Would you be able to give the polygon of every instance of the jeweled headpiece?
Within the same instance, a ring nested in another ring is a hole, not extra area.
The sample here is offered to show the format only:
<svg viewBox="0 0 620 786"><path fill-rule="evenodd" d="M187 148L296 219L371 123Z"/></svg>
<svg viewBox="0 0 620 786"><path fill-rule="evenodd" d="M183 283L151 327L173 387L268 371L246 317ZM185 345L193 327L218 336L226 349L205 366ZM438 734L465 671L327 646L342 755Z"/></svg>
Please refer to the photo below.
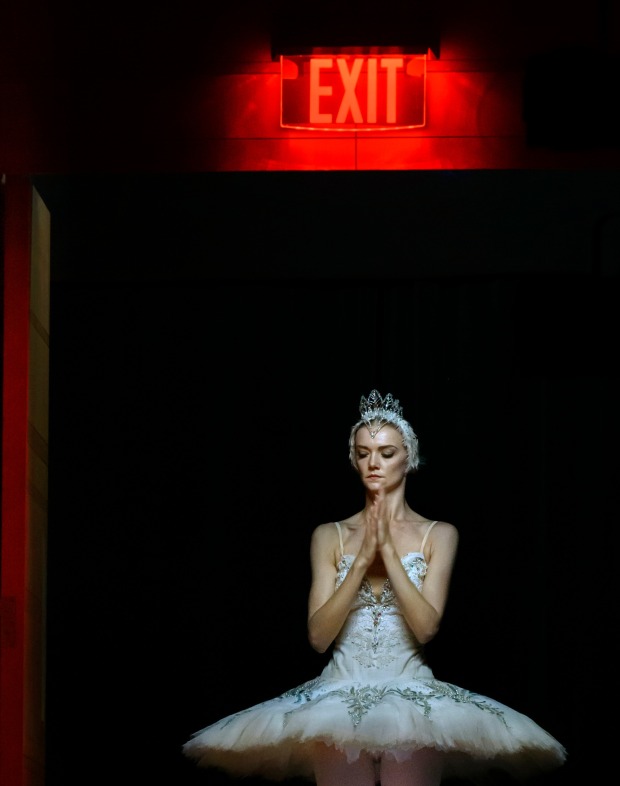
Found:
<svg viewBox="0 0 620 786"><path fill-rule="evenodd" d="M402 420L402 408L397 400L389 393L383 398L377 390L373 389L367 398L363 395L360 400L359 410L363 421L366 425L373 440L378 432L386 423L398 420Z"/></svg>
<svg viewBox="0 0 620 786"><path fill-rule="evenodd" d="M419 468L420 460L418 449L418 439L411 425L403 416L403 410L398 400L389 393L383 398L377 389L373 389L367 397L361 396L359 407L361 418L351 429L349 444L349 456L353 467L357 469L355 439L357 432L362 426L366 426L372 439L388 423L397 428L401 435L408 457L408 468L410 472Z"/></svg>

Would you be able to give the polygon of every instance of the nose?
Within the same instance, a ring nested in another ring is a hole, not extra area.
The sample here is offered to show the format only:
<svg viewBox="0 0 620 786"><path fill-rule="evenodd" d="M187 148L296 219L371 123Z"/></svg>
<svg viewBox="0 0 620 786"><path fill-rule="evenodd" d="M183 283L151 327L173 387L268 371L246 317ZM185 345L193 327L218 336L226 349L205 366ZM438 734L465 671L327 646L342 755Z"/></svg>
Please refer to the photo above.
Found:
<svg viewBox="0 0 620 786"><path fill-rule="evenodd" d="M380 463L379 462L379 453L377 452L371 452L369 456L369 468L375 468L379 467Z"/></svg>

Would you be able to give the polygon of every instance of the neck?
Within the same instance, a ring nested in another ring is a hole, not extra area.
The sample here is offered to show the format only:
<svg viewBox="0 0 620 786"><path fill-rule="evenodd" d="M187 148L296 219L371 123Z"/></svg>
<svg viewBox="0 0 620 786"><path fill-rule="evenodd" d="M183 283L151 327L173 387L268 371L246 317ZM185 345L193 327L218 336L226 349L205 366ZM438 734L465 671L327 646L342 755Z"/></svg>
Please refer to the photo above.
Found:
<svg viewBox="0 0 620 786"><path fill-rule="evenodd" d="M405 498L404 489L404 482L396 488L386 493L384 501L385 510L389 519L394 520L403 518L412 511ZM367 492L366 494L365 511L369 510L373 504L374 494Z"/></svg>

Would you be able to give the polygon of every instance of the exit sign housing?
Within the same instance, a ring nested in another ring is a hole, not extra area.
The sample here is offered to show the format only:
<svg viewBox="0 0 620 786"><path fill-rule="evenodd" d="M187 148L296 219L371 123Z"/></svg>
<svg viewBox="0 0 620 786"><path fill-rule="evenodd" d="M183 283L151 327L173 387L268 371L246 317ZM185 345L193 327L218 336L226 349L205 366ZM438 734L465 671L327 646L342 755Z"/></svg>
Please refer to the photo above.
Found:
<svg viewBox="0 0 620 786"><path fill-rule="evenodd" d="M339 131L363 131L421 128L425 123L426 55L388 54L335 54L281 56L281 126L287 128Z"/></svg>

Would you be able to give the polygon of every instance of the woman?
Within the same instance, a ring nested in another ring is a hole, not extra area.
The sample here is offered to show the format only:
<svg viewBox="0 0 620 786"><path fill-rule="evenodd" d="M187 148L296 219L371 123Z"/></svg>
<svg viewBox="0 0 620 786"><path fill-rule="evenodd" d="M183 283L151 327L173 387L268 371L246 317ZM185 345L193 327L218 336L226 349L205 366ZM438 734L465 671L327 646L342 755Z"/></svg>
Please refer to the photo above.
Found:
<svg viewBox="0 0 620 786"><path fill-rule="evenodd" d="M458 542L457 529L449 523L429 520L411 509L405 497L406 479L419 465L418 440L397 399L374 390L360 401L361 419L351 428L349 457L365 488L365 506L345 521L321 524L314 530L311 541L312 580L309 597L308 632L311 645L321 653L332 647L331 658L319 677L272 699L227 717L194 734L182 749L201 766L218 767L236 776L255 775L276 781L299 775L324 786L434 786L446 777L455 776L477 780L499 769L521 779L561 765L567 755L561 744L526 716L494 700L436 679L424 658L424 647L438 632L445 609Z"/></svg>

